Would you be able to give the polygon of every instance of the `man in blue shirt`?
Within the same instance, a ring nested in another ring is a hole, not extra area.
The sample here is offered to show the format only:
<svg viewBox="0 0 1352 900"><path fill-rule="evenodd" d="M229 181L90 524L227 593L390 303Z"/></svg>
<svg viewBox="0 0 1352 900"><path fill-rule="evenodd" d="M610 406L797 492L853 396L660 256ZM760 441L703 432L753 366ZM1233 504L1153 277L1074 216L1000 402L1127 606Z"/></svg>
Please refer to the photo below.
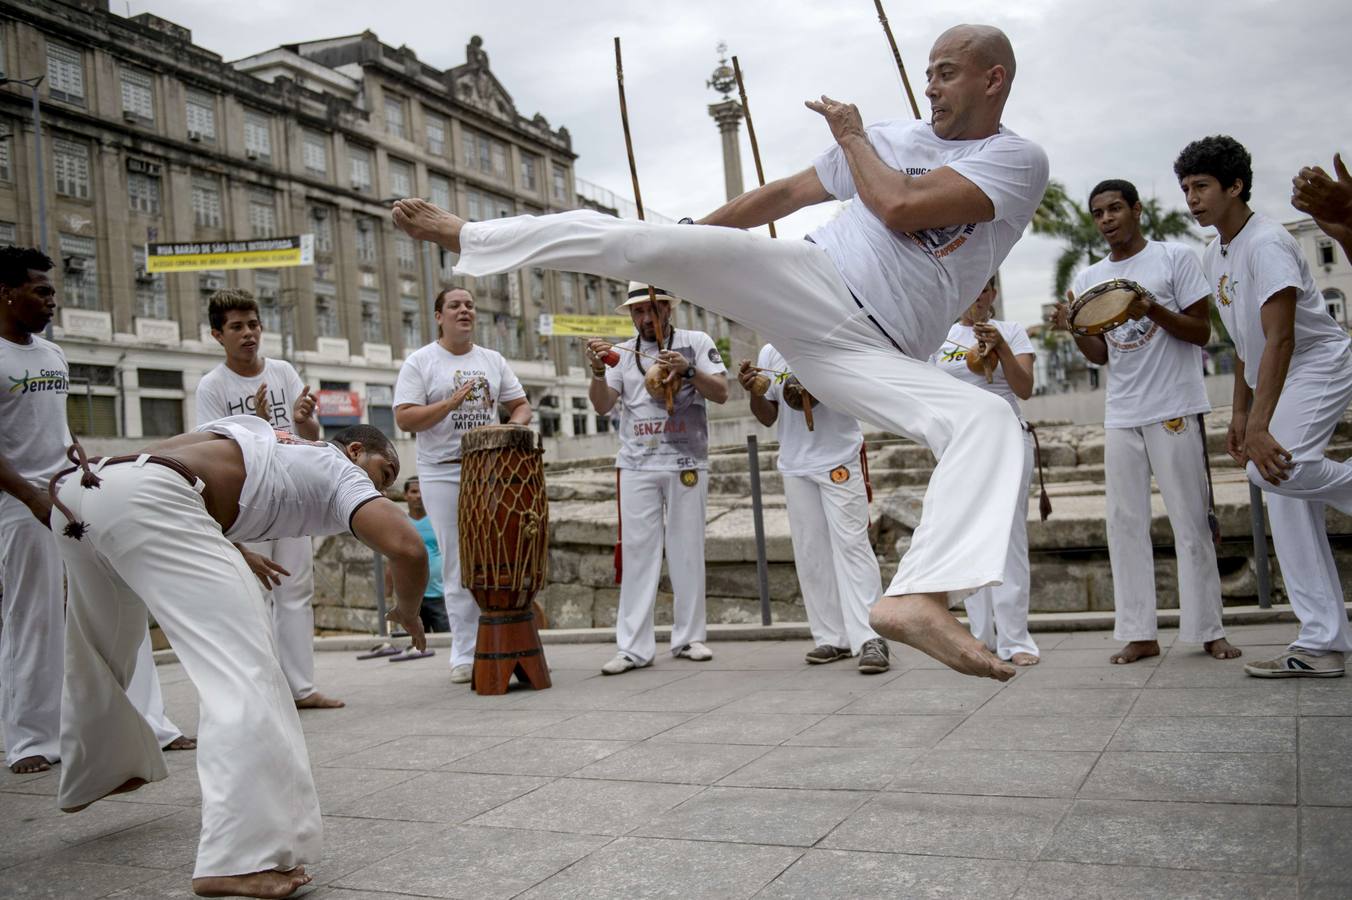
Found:
<svg viewBox="0 0 1352 900"><path fill-rule="evenodd" d="M422 501L419 481L416 475L404 482L404 493L410 517L425 545L429 563L429 575L420 610L420 618L426 632L449 632L450 628L444 599L441 564L442 555L432 525ZM387 596L392 592L392 571L387 568L385 572L385 592Z"/></svg>

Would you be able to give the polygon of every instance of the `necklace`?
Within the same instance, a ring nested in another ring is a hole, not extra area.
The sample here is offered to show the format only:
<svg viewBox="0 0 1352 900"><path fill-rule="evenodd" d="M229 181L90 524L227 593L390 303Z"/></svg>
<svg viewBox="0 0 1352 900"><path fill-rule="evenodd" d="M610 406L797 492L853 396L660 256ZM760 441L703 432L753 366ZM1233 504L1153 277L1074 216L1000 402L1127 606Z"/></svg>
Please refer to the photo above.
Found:
<svg viewBox="0 0 1352 900"><path fill-rule="evenodd" d="M1253 216L1255 214L1251 211L1242 224L1229 241L1221 242L1220 247L1220 253L1222 257L1228 257L1228 252L1230 244L1243 230Z"/></svg>
<svg viewBox="0 0 1352 900"><path fill-rule="evenodd" d="M659 341L655 343L659 350L664 349L669 350L673 347L675 329L670 327L665 349ZM642 376L646 377L647 371L644 367L641 356L635 353L634 358L636 364ZM641 352L643 339L641 333L636 336L635 349Z"/></svg>

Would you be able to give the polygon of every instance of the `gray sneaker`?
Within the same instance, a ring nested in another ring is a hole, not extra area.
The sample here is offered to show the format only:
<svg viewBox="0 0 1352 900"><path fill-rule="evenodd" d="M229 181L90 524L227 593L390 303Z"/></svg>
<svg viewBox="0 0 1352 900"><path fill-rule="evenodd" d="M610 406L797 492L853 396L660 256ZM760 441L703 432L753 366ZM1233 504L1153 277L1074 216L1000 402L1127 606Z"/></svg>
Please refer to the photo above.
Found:
<svg viewBox="0 0 1352 900"><path fill-rule="evenodd" d="M1244 666L1245 672L1252 676L1266 678L1311 677L1321 677L1325 678L1342 677L1345 673L1345 658L1342 652L1332 651L1318 655L1294 648L1272 659L1252 662Z"/></svg>
<svg viewBox="0 0 1352 900"><path fill-rule="evenodd" d="M805 661L810 664L821 664L830 663L851 656L849 648L834 647L828 644L824 644L815 647L805 654Z"/></svg>
<svg viewBox="0 0 1352 900"><path fill-rule="evenodd" d="M888 671L890 667L889 657L890 653L887 643L881 638L875 638L867 641L863 644L860 651L858 669L863 674L876 674Z"/></svg>
<svg viewBox="0 0 1352 900"><path fill-rule="evenodd" d="M472 665L468 664L462 664L452 668L450 678L450 682L454 684L460 684L472 682Z"/></svg>

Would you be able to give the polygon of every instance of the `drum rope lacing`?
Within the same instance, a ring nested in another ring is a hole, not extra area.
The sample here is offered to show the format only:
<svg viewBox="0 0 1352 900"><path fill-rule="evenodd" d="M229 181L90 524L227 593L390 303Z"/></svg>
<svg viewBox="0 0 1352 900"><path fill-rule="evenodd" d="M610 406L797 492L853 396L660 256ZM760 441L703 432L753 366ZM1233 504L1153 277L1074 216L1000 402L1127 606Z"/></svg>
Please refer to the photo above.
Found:
<svg viewBox="0 0 1352 900"><path fill-rule="evenodd" d="M460 521L459 536L462 580L466 586L514 592L535 591L544 588L547 560L548 504L539 449L528 452L518 449L487 448L463 453L459 517ZM503 527L520 515L520 525L515 530L515 540L509 540L510 529ZM524 606L524 597L517 600Z"/></svg>

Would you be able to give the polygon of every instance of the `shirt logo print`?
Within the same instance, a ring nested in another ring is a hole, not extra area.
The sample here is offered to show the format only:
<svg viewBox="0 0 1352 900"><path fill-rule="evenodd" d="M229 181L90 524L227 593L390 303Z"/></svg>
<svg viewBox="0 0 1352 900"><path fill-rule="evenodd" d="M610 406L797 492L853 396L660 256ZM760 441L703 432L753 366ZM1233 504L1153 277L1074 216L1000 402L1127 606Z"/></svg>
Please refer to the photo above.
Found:
<svg viewBox="0 0 1352 900"><path fill-rule="evenodd" d="M68 381L67 374L59 370L41 370L38 375L30 375L26 368L23 377L18 379L8 375L10 383L9 394L24 395L33 393L54 391L63 393L68 391Z"/></svg>
<svg viewBox="0 0 1352 900"><path fill-rule="evenodd" d="M1233 299L1228 289L1233 289L1234 285L1228 274L1223 274L1220 278L1217 287L1217 295L1222 305L1228 307L1233 303Z"/></svg>

